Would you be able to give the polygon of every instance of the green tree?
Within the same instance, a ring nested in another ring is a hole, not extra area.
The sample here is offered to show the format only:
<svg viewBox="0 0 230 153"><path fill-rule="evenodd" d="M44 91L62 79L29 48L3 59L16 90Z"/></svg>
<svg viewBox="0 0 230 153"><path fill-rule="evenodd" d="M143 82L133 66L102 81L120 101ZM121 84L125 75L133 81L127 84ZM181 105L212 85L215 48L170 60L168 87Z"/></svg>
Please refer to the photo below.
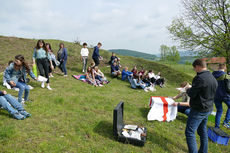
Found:
<svg viewBox="0 0 230 153"><path fill-rule="evenodd" d="M222 56L226 57L227 65L229 71L230 69L230 10L230 0L181 0L184 8L184 12L178 17L174 19L168 29L171 34L173 39L180 42L181 47L185 49L194 50L199 50L200 55L207 56L207 55L212 56Z"/></svg>
<svg viewBox="0 0 230 153"><path fill-rule="evenodd" d="M161 45L160 47L161 59L163 61L165 61L169 52L170 48L169 47L165 45Z"/></svg>

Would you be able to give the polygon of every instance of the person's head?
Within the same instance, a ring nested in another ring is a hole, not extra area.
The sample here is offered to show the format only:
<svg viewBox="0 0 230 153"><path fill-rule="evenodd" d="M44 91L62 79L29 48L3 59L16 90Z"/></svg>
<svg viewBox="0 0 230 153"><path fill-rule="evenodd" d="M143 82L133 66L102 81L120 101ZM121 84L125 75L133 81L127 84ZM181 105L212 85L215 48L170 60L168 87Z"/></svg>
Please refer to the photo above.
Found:
<svg viewBox="0 0 230 153"><path fill-rule="evenodd" d="M91 72L91 67L88 67L87 70L87 72Z"/></svg>
<svg viewBox="0 0 230 153"><path fill-rule="evenodd" d="M53 51L52 50L50 43L46 43L46 45L45 45L47 50Z"/></svg>
<svg viewBox="0 0 230 153"><path fill-rule="evenodd" d="M87 43L83 43L83 47L86 48L87 48Z"/></svg>
<svg viewBox="0 0 230 153"><path fill-rule="evenodd" d="M180 86L182 88L187 87L185 86L189 85L189 83L185 81L186 82L182 82Z"/></svg>
<svg viewBox="0 0 230 153"><path fill-rule="evenodd" d="M15 66L21 68L23 66L26 68L27 72L30 72L30 69L23 56L21 55L16 55L15 57L15 61L14 62Z"/></svg>
<svg viewBox="0 0 230 153"><path fill-rule="evenodd" d="M158 76L161 76L161 72L158 72Z"/></svg>
<svg viewBox="0 0 230 153"><path fill-rule="evenodd" d="M11 63L14 63L13 59L12 61L11 59L8 63L9 66Z"/></svg>
<svg viewBox="0 0 230 153"><path fill-rule="evenodd" d="M149 70L149 73L152 73L153 71L154 70Z"/></svg>
<svg viewBox="0 0 230 153"><path fill-rule="evenodd" d="M94 69L97 73L99 68L98 67L98 66L95 66Z"/></svg>
<svg viewBox="0 0 230 153"><path fill-rule="evenodd" d="M224 71L226 70L226 64L224 63L220 63L218 69Z"/></svg>
<svg viewBox="0 0 230 153"><path fill-rule="evenodd" d="M91 67L95 67L95 63L93 61L90 65Z"/></svg>
<svg viewBox="0 0 230 153"><path fill-rule="evenodd" d="M60 43L59 46L60 49L64 48L64 43Z"/></svg>
<svg viewBox="0 0 230 153"><path fill-rule="evenodd" d="M99 49L102 45L102 43L98 42L97 46Z"/></svg>
<svg viewBox="0 0 230 153"><path fill-rule="evenodd" d="M46 49L44 40L38 40L37 42L36 49L44 48L42 49L46 50Z"/></svg>
<svg viewBox="0 0 230 153"><path fill-rule="evenodd" d="M120 58L117 58L117 61L120 61Z"/></svg>
<svg viewBox="0 0 230 153"><path fill-rule="evenodd" d="M115 66L118 64L115 62L112 64Z"/></svg>
<svg viewBox="0 0 230 153"><path fill-rule="evenodd" d="M126 71L128 71L128 67L126 65L124 69Z"/></svg>
<svg viewBox="0 0 230 153"><path fill-rule="evenodd" d="M132 69L137 70L137 66L133 66L135 67Z"/></svg>
<svg viewBox="0 0 230 153"><path fill-rule="evenodd" d="M200 59L196 59L193 63L194 64L192 64L195 71L198 72L202 72L202 71L207 69L207 66L205 61Z"/></svg>
<svg viewBox="0 0 230 153"><path fill-rule="evenodd" d="M112 56L116 56L117 55L113 52L112 51Z"/></svg>

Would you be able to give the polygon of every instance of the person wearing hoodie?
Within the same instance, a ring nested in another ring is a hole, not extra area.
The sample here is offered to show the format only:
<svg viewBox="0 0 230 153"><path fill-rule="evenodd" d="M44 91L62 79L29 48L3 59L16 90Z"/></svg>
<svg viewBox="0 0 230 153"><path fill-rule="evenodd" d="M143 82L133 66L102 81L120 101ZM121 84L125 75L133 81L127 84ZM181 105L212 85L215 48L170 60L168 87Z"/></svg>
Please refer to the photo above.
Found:
<svg viewBox="0 0 230 153"><path fill-rule="evenodd" d="M3 107L3 109L7 110L15 119L22 120L26 118L31 116L31 114L27 112L26 111L23 107L17 100L17 99L12 96L5 91L0 91L0 107Z"/></svg>
<svg viewBox="0 0 230 153"><path fill-rule="evenodd" d="M228 108L225 119L223 123L223 126L229 129L230 129L230 123L229 125L230 117L230 94L226 92L224 79L230 79L230 76L225 73L226 67L226 65L224 64L219 64L219 70L213 72L213 76L217 79L218 83L218 87L216 93L214 101L217 111L215 119L215 127L218 128L219 128L221 117L221 116L223 112L222 103L224 102L227 106Z"/></svg>

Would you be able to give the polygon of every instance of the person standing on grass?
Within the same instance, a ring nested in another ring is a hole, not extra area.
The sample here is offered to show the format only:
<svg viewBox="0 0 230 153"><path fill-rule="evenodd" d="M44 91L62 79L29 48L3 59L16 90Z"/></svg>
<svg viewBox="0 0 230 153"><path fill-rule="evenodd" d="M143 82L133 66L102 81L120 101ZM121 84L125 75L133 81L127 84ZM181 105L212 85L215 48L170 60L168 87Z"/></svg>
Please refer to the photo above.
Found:
<svg viewBox="0 0 230 153"><path fill-rule="evenodd" d="M97 44L98 45L94 47L94 49L92 57L95 63L95 66L98 66L100 63L101 55L100 57L99 50L102 45L100 42Z"/></svg>
<svg viewBox="0 0 230 153"><path fill-rule="evenodd" d="M81 55L81 59L83 62L83 68L82 72L85 73L87 68L87 63L89 52L87 48L87 43L83 43L83 48L82 48L80 53Z"/></svg>
<svg viewBox="0 0 230 153"><path fill-rule="evenodd" d="M52 64L53 65L49 64L49 77L54 77L52 74L53 68L54 70L57 65L58 65L57 62L59 61L57 61L55 56L53 52L50 44L49 43L45 43L47 44L45 45L48 53L50 55Z"/></svg>
<svg viewBox="0 0 230 153"><path fill-rule="evenodd" d="M50 63L52 70L53 68L53 67L50 55L49 55L45 45L45 42L42 40L38 40L36 47L34 48L33 59L33 65L34 65L36 61L39 72L41 76L45 76L47 79L47 88L48 90L52 90L51 86L50 88L49 77L49 63ZM44 88L45 88L45 82L42 82L41 87Z"/></svg>
<svg viewBox="0 0 230 153"><path fill-rule="evenodd" d="M22 103L20 103L12 96L5 91L0 91L0 107L4 107L2 108L4 109L10 113L15 119L22 120L26 118L31 116L31 114L27 112L26 111L21 104Z"/></svg>
<svg viewBox="0 0 230 153"><path fill-rule="evenodd" d="M6 69L4 73L4 78L8 84L10 84L11 87L15 87L19 88L18 98L18 102L21 103L22 103L22 100L23 92L25 92L24 96L24 100L27 101L28 101L29 93L30 89L28 85L26 83L26 77L27 73L35 80L37 80L36 76L33 74L29 67L29 66L22 55L19 55L15 56L15 61L9 65Z"/></svg>
<svg viewBox="0 0 230 153"><path fill-rule="evenodd" d="M60 43L59 45L59 49L57 55L58 53L58 60L60 63L59 67L62 72L64 73L64 77L67 77L67 71L66 67L67 59L68 55L67 50L64 46L64 43Z"/></svg>
<svg viewBox="0 0 230 153"><path fill-rule="evenodd" d="M213 72L213 76L217 79L218 83L218 87L216 93L214 101L217 111L215 119L215 127L218 128L219 128L221 118L222 112L223 114L222 102L224 102L227 106L228 108L225 119L223 123L223 126L229 129L230 129L229 120L230 122L230 94L228 93L227 92L225 86L226 86L224 80L226 79L230 79L230 77L229 75L225 73L226 67L226 65L224 64L219 64L219 70Z"/></svg>
<svg viewBox="0 0 230 153"><path fill-rule="evenodd" d="M186 92L190 98L190 102L189 102L191 109L187 121L185 133L188 147L189 153L207 153L208 151L208 142L207 125L208 117L211 113L213 109L213 104L214 98L218 84L216 80L210 72L211 71L208 71L206 66L206 62L200 59L196 59L193 63L194 70L198 73L197 74L194 78L192 83L192 87L186 87L187 91ZM199 151L197 150L196 135L196 130L200 138L200 146Z"/></svg>

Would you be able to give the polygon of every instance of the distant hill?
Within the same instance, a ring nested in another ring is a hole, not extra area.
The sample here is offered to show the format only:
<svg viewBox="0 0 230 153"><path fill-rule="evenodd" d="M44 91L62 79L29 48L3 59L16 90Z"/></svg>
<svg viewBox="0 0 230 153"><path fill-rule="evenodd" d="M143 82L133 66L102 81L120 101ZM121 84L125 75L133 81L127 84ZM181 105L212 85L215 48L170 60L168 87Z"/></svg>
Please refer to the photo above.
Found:
<svg viewBox="0 0 230 153"><path fill-rule="evenodd" d="M143 58L149 60L154 60L158 57L156 55L144 53L138 51L123 49L111 49L107 51L113 52L120 55L126 56L130 56Z"/></svg>

